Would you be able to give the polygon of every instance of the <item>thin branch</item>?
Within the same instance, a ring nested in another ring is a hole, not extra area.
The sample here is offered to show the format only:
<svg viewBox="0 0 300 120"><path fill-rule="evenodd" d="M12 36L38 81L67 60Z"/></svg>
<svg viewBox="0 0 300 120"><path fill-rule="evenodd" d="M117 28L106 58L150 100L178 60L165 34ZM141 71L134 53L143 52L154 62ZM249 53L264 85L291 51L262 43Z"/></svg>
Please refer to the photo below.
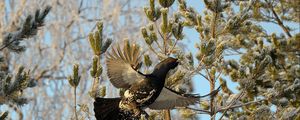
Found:
<svg viewBox="0 0 300 120"><path fill-rule="evenodd" d="M215 6L215 10L216 9L213 14L214 15L213 18L211 25L211 34L212 38L216 38L216 29L217 21L219 14L218 10L217 10L219 6L219 2L218 4L219 1L218 0L214 0L215 4L214 2Z"/></svg>
<svg viewBox="0 0 300 120"><path fill-rule="evenodd" d="M189 109L200 112L202 112L206 114L210 114L210 111L206 110L198 109L187 107L184 108Z"/></svg>
<svg viewBox="0 0 300 120"><path fill-rule="evenodd" d="M78 120L78 117L76 107L76 103L77 105L76 100L76 88L78 87L74 87L74 107L75 119Z"/></svg>
<svg viewBox="0 0 300 120"><path fill-rule="evenodd" d="M17 41L17 39L14 39L8 43L3 45L0 49L1 52L4 48L5 48L11 45L12 43Z"/></svg>
<svg viewBox="0 0 300 120"><path fill-rule="evenodd" d="M163 38L163 36L160 30L159 29L158 24L157 26L157 22L154 22L155 27L161 38ZM162 50L164 50L162 48L157 41L155 41L158 47Z"/></svg>
<svg viewBox="0 0 300 120"><path fill-rule="evenodd" d="M241 107L253 104L256 104L264 101L267 99L263 99L256 101L252 101L247 103L236 105L234 105L228 108L228 107L218 109L217 112L221 112L229 109L232 109Z"/></svg>
<svg viewBox="0 0 300 120"><path fill-rule="evenodd" d="M221 75L222 75L223 69L219 72L219 73L216 78L217 80L220 79Z"/></svg>
<svg viewBox="0 0 300 120"><path fill-rule="evenodd" d="M157 40L155 40L155 42L160 50L163 51L162 47L160 46Z"/></svg>
<svg viewBox="0 0 300 120"><path fill-rule="evenodd" d="M170 50L171 51L168 51L167 55L169 55L174 49L177 44L178 40L177 38L175 42L173 45Z"/></svg>
<svg viewBox="0 0 300 120"><path fill-rule="evenodd" d="M214 119L215 113L215 103L214 105L215 99L214 101L215 97L211 97L210 100L210 105L211 111L210 116L211 114L211 119L214 120L215 118ZM207 69L205 70L209 73L206 73L209 75L210 81L210 92L213 92L215 89L215 79L213 78L211 78L210 74Z"/></svg>
<svg viewBox="0 0 300 120"><path fill-rule="evenodd" d="M227 107L223 108L224 110L224 111L220 118L218 119L221 120L225 114L237 101L244 95L245 91L244 89L238 96L229 103Z"/></svg>
<svg viewBox="0 0 300 120"><path fill-rule="evenodd" d="M205 55L204 55L199 62L198 66L190 73L192 74L198 71L198 70L201 66L201 64L205 57Z"/></svg>
<svg viewBox="0 0 300 120"><path fill-rule="evenodd" d="M157 52L155 51L151 45L148 45L149 49L155 54L158 56L159 56Z"/></svg>
<svg viewBox="0 0 300 120"><path fill-rule="evenodd" d="M274 9L274 6L266 0L264 1L267 2L271 8L271 10L275 17L275 19L277 22L277 23L284 31L288 36L289 37L291 38L292 36L288 28L285 26L284 25L282 21L278 16Z"/></svg>
<svg viewBox="0 0 300 120"><path fill-rule="evenodd" d="M209 78L200 72L198 71L197 73L203 77L208 81L209 81Z"/></svg>
<svg viewBox="0 0 300 120"><path fill-rule="evenodd" d="M164 54L167 55L167 50L168 52L167 47L167 43L168 35L166 34L164 34L163 40L164 50Z"/></svg>

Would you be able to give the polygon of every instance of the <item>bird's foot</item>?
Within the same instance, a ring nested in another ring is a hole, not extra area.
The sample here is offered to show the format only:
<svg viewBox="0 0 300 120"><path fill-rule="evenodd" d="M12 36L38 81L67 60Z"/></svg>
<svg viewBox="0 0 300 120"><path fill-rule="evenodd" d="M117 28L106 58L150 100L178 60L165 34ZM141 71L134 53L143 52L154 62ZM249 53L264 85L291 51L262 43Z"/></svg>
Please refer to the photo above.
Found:
<svg viewBox="0 0 300 120"><path fill-rule="evenodd" d="M134 117L139 117L141 114L141 110L139 109L133 109L134 115Z"/></svg>
<svg viewBox="0 0 300 120"><path fill-rule="evenodd" d="M142 111L141 114L143 114L145 116L146 120L148 120L149 116L147 112L146 111Z"/></svg>

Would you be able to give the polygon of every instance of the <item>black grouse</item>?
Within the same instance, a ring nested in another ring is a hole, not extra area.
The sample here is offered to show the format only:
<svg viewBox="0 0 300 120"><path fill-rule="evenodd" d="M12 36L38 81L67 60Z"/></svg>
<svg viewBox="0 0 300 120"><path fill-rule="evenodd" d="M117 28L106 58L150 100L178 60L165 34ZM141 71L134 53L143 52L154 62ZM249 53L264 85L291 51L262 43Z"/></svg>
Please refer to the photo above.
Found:
<svg viewBox="0 0 300 120"><path fill-rule="evenodd" d="M96 98L94 103L94 107L95 117L99 120L110 120L133 119L137 119L143 111L144 108L148 108L157 110L166 109L172 109L176 107L184 107L189 105L194 104L199 101L199 96L194 95L190 94L181 94L164 86L166 77L169 70L173 69L177 67L179 63L177 59L169 57L157 64L151 74L144 74L137 70L141 64L141 54L139 46L135 44L130 44L127 40L124 44L123 50L118 44L116 48L112 48L111 52L107 54L106 58L107 70L107 74L109 78L111 83L117 88L121 88L125 89L124 95L119 98Z"/></svg>

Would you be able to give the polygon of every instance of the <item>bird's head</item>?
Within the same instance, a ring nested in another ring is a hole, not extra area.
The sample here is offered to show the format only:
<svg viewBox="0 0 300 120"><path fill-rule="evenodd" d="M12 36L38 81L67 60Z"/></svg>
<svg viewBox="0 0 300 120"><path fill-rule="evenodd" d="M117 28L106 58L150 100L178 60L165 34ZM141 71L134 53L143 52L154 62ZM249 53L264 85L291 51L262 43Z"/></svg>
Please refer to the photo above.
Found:
<svg viewBox="0 0 300 120"><path fill-rule="evenodd" d="M171 57L168 57L168 58L164 60L161 62L162 64L170 69L173 69L177 67L179 63L178 61L179 60Z"/></svg>
<svg viewBox="0 0 300 120"><path fill-rule="evenodd" d="M179 64L178 59L172 58L173 57L168 57L168 58L162 61L156 65L152 74L160 76L165 77L169 71L170 70L176 68L178 65Z"/></svg>

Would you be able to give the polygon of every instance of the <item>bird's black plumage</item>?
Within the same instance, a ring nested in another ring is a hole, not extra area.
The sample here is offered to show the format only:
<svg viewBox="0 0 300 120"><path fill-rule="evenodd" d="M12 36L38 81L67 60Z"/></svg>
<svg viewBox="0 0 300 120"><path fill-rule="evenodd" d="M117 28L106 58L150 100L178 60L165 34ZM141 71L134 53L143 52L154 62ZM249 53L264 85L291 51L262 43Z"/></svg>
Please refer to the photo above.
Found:
<svg viewBox="0 0 300 120"><path fill-rule="evenodd" d="M138 117L134 117L132 112L128 111L124 111L119 108L119 103L121 100L121 98L96 98L94 104L95 107L94 108L95 116L97 120L139 120L139 118Z"/></svg>
<svg viewBox="0 0 300 120"><path fill-rule="evenodd" d="M139 47L134 44L130 44L126 41L122 50L119 45L115 48L108 54L106 58L107 68L107 74L111 82L114 86L118 88L122 88L126 89L123 97L116 100L113 100L109 103L105 105L101 105L107 99L114 99L112 98L97 98L95 102L94 107L95 115L97 119L112 119L114 118L109 118L111 114L123 115L125 111L129 112L133 117L139 116L143 112L143 108L148 107L152 109L172 109L176 107L184 107L195 103L199 101L199 96L191 95L183 95L179 93L168 88L164 87L166 77L169 70L173 69L177 67L179 63L177 59L169 57L157 64L151 74L144 74L138 71L138 67L140 66L140 54ZM105 110L107 109L103 107L110 107L110 110ZM129 116L127 113L125 116ZM114 119L120 119L119 117Z"/></svg>

